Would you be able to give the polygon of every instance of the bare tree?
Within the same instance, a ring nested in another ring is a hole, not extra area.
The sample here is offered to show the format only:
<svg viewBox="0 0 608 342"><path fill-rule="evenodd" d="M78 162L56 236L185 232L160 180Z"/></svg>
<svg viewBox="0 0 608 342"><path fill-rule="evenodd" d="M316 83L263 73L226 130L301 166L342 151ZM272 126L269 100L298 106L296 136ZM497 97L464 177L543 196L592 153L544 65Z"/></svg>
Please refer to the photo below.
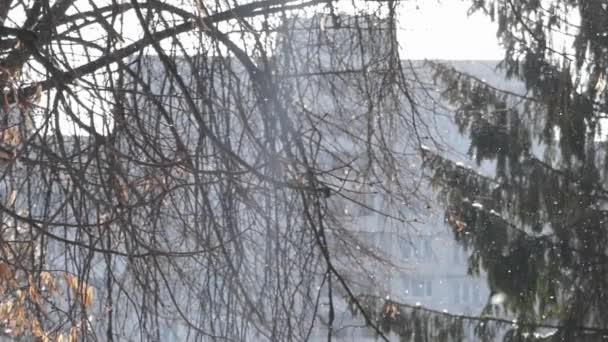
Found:
<svg viewBox="0 0 608 342"><path fill-rule="evenodd" d="M388 263L353 232L354 216L361 212L375 212L406 228L416 194L419 172L408 167L428 130L397 52L395 2L353 2L346 6L330 1L263 0L243 3L188 1L23 1L0 3L0 80L4 93L2 101L2 237L0 318L6 319L6 334L43 339L130 340L307 340L316 325L327 325L329 340L333 333L336 303L345 297L381 337L376 321L357 296L361 284L351 273L370 259ZM373 196L383 196L382 208L369 204Z"/></svg>

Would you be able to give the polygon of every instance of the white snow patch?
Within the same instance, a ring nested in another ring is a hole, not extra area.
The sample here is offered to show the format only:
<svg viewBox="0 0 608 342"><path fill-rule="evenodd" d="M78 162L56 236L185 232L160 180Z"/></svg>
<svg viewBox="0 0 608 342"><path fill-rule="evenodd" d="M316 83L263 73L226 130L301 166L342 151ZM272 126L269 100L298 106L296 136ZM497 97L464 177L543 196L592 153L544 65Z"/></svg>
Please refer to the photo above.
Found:
<svg viewBox="0 0 608 342"><path fill-rule="evenodd" d="M482 204L478 202L473 202L472 205L474 208L479 209L480 209L480 210L484 208Z"/></svg>
<svg viewBox="0 0 608 342"><path fill-rule="evenodd" d="M490 301L492 305L499 305L503 303L506 299L506 295L503 293L500 292L495 294L491 297Z"/></svg>

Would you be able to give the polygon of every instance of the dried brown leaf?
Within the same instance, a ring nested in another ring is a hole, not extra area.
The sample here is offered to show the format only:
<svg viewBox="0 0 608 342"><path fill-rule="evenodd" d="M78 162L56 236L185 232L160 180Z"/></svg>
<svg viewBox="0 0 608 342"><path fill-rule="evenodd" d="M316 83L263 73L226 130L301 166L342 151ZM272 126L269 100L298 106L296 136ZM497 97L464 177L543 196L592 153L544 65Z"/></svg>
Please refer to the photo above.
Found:
<svg viewBox="0 0 608 342"><path fill-rule="evenodd" d="M79 330L77 326L72 326L74 327L71 327L68 339L68 342L77 342L78 340L78 334Z"/></svg>
<svg viewBox="0 0 608 342"><path fill-rule="evenodd" d="M41 338L45 335L37 319L33 319L31 325L31 331L34 336Z"/></svg>
<svg viewBox="0 0 608 342"><path fill-rule="evenodd" d="M17 126L13 126L6 129L2 132L2 141L6 144L14 146L20 145L22 143L22 139L21 135Z"/></svg>

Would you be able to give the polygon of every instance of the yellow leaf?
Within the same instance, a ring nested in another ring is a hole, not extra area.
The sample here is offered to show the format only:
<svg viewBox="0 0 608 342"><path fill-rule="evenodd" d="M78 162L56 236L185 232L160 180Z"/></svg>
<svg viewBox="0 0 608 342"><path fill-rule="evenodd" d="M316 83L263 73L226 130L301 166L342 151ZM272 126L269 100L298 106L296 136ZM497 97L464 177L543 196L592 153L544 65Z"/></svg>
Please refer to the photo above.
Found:
<svg viewBox="0 0 608 342"><path fill-rule="evenodd" d="M6 144L16 146L21 144L22 140L18 127L14 126L4 130L2 133L2 141Z"/></svg>
<svg viewBox="0 0 608 342"><path fill-rule="evenodd" d="M12 190L9 196L8 202L6 206L13 207L16 201L16 197L17 193L15 190Z"/></svg>
<svg viewBox="0 0 608 342"><path fill-rule="evenodd" d="M9 317L12 318L12 314L11 314L13 306L12 300L7 302L5 302L0 305L0 320L5 320L9 318Z"/></svg>
<svg viewBox="0 0 608 342"><path fill-rule="evenodd" d="M82 297L82 301L84 305L87 309L91 307L93 303L94 295L94 291L92 287L88 286L86 288L86 292L83 288Z"/></svg>
<svg viewBox="0 0 608 342"><path fill-rule="evenodd" d="M65 278L69 288L78 296L87 310L92 305L94 297L94 289L90 286L83 282L81 282L74 276L64 273L64 278Z"/></svg>
<svg viewBox="0 0 608 342"><path fill-rule="evenodd" d="M56 290L55 283L53 276L48 272L44 271L45 272L41 272L40 276L41 284L46 287L47 287L50 293L54 294Z"/></svg>
<svg viewBox="0 0 608 342"><path fill-rule="evenodd" d="M32 332L33 335L40 338L44 336L44 334L40 325L40 324L37 319L33 319L31 326Z"/></svg>
<svg viewBox="0 0 608 342"><path fill-rule="evenodd" d="M41 282L44 286L48 286L54 282L53 279L52 275L48 272L44 271L40 273L40 278Z"/></svg>
<svg viewBox="0 0 608 342"><path fill-rule="evenodd" d="M69 288L73 291L77 291L78 286L79 282L77 278L74 276L67 273L64 273L64 277Z"/></svg>
<svg viewBox="0 0 608 342"><path fill-rule="evenodd" d="M457 232L461 232L465 230L467 226L468 225L464 222L459 220L455 220L455 224L457 228L456 229Z"/></svg>
<svg viewBox="0 0 608 342"><path fill-rule="evenodd" d="M9 267L6 263L0 263L0 281L6 281L12 278L12 273Z"/></svg>
<svg viewBox="0 0 608 342"><path fill-rule="evenodd" d="M129 196L129 192L128 185L122 183L118 178L118 177L113 176L111 180L111 185L115 192L119 200L119 202L124 203L128 202Z"/></svg>
<svg viewBox="0 0 608 342"><path fill-rule="evenodd" d="M68 342L77 342L78 338L78 327L74 326L72 327L71 327L68 339Z"/></svg>
<svg viewBox="0 0 608 342"><path fill-rule="evenodd" d="M23 306L21 305L17 305L19 306L15 307L13 319L14 324L17 326L25 322L25 310Z"/></svg>
<svg viewBox="0 0 608 342"><path fill-rule="evenodd" d="M398 309L394 304L391 304L386 307L385 314L386 315L392 319L396 319L396 318L400 313Z"/></svg>
<svg viewBox="0 0 608 342"><path fill-rule="evenodd" d="M42 298L35 286L29 286L28 293L31 300L35 303L39 305L42 305Z"/></svg>
<svg viewBox="0 0 608 342"><path fill-rule="evenodd" d="M41 101L42 95L42 86L39 82L36 86L36 88L34 98L35 102L38 103Z"/></svg>
<svg viewBox="0 0 608 342"><path fill-rule="evenodd" d="M16 293L16 299L18 303L23 303L23 302L25 299L25 293L23 291L19 290L17 290Z"/></svg>

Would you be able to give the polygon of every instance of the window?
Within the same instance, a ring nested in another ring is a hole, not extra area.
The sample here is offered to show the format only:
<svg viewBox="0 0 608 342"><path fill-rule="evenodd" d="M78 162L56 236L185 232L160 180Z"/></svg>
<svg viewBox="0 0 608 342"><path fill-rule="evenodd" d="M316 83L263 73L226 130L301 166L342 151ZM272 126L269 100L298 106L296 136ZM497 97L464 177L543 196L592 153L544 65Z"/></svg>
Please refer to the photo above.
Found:
<svg viewBox="0 0 608 342"><path fill-rule="evenodd" d="M412 286L413 284L413 295L417 297L423 297L425 294L425 282L420 280L414 280Z"/></svg>
<svg viewBox="0 0 608 342"><path fill-rule="evenodd" d="M427 297L431 297L432 295L432 282L431 280L427 280L426 282L425 280L425 294Z"/></svg>
<svg viewBox="0 0 608 342"><path fill-rule="evenodd" d="M403 291L406 296L411 295L412 292L410 286L410 279L407 277L402 277L402 285Z"/></svg>
<svg viewBox="0 0 608 342"><path fill-rule="evenodd" d="M454 303L456 304L460 304L461 300L460 301L461 295L461 286L459 281L455 280L453 290L454 288Z"/></svg>
<svg viewBox="0 0 608 342"><path fill-rule="evenodd" d="M399 250L400 250L400 258L406 259L415 258L416 260L425 261L431 260L433 257L433 253L431 240L426 238L410 242L401 242Z"/></svg>
<svg viewBox="0 0 608 342"><path fill-rule="evenodd" d="M359 217L370 216L374 214L376 207L375 202L377 195L372 193L364 193L362 189L355 191L345 191L343 195L347 198L341 198L338 196L332 196L328 201L329 210L336 215L341 216Z"/></svg>
<svg viewBox="0 0 608 342"><path fill-rule="evenodd" d="M332 196L328 201L328 208L331 213L338 216L342 216L348 214L346 202L343 198L339 198L338 196Z"/></svg>
<svg viewBox="0 0 608 342"><path fill-rule="evenodd" d="M461 245L454 244L453 247L453 259L454 263L459 264L467 261L468 256L467 253Z"/></svg>
<svg viewBox="0 0 608 342"><path fill-rule="evenodd" d="M432 247L430 238L426 238L425 240L424 238L422 249L422 259L425 260L431 260L433 255Z"/></svg>
<svg viewBox="0 0 608 342"><path fill-rule="evenodd" d="M470 301L470 288L469 284L464 283L462 287L462 302L467 303L471 302Z"/></svg>
<svg viewBox="0 0 608 342"><path fill-rule="evenodd" d="M409 242L404 242L406 243L400 243L400 249L399 247L401 259L402 258L405 259L410 259L412 256L412 247Z"/></svg>
<svg viewBox="0 0 608 342"><path fill-rule="evenodd" d="M375 204L375 194L362 192L357 194L353 200L357 203L353 203L355 207L354 213L358 216L369 216L374 214ZM367 190L362 190L365 191Z"/></svg>
<svg viewBox="0 0 608 342"><path fill-rule="evenodd" d="M416 297L431 297L433 292L432 286L433 288L432 280L428 280L417 278L411 279L403 277L403 290L406 295L410 295Z"/></svg>
<svg viewBox="0 0 608 342"><path fill-rule="evenodd" d="M463 303L481 303L480 290L480 285L476 283L465 280L454 280L454 294L455 292L454 301L456 304Z"/></svg>
<svg viewBox="0 0 608 342"><path fill-rule="evenodd" d="M426 238L410 242L406 241L399 242L399 256L404 259L409 259L414 258L421 261L428 261L433 259L432 239Z"/></svg>
<svg viewBox="0 0 608 342"><path fill-rule="evenodd" d="M472 294L473 300L477 303L481 303L480 286L477 282L475 285L474 283L472 290Z"/></svg>

